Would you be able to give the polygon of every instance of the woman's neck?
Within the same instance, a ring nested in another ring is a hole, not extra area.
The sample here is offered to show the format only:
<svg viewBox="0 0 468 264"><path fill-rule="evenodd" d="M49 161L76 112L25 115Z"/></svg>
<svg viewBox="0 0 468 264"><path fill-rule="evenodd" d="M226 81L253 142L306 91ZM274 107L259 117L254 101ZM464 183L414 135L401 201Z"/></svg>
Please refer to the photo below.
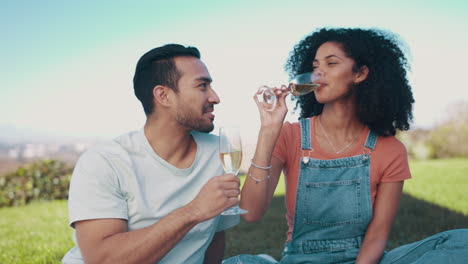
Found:
<svg viewBox="0 0 468 264"><path fill-rule="evenodd" d="M356 109L353 107L324 107L321 115L317 116L315 129L317 138L324 149L330 152L336 153L340 153L344 152L353 146L358 140L365 126L362 122L360 122L355 112L348 109Z"/></svg>

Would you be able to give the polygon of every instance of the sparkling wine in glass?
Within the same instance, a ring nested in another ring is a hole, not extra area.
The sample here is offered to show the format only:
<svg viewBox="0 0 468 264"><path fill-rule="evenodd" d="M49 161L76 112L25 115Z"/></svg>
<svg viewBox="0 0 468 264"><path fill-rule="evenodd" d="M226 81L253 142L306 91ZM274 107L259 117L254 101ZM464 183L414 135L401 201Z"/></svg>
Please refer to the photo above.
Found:
<svg viewBox="0 0 468 264"><path fill-rule="evenodd" d="M289 92L295 96L299 96L307 94L313 91L321 85L314 83L319 77L310 72L308 72L296 76L290 80L288 87ZM270 111L274 110L276 106L278 100L273 88L266 86L261 86L258 91L256 95L259 101L262 105L265 110Z"/></svg>
<svg viewBox="0 0 468 264"><path fill-rule="evenodd" d="M234 127L221 127L219 131L219 152L222 164L226 173L237 175L238 171L239 171L242 159L242 148L240 134L239 129ZM227 209L220 214L225 215L235 215L240 214L247 213L247 211L242 209L237 205Z"/></svg>
<svg viewBox="0 0 468 264"><path fill-rule="evenodd" d="M233 150L232 152L220 153L221 161L222 161L223 167L226 173L229 173L237 175L238 171L239 170L242 158L242 151L240 150Z"/></svg>

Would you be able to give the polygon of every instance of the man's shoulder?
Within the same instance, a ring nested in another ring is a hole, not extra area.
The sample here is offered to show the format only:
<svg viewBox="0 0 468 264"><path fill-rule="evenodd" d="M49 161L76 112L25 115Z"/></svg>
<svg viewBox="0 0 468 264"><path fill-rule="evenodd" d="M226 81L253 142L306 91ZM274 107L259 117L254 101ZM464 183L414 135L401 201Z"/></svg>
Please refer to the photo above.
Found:
<svg viewBox="0 0 468 264"><path fill-rule="evenodd" d="M109 140L102 141L85 151L82 155L83 158L89 156L94 157L99 156L106 159L109 158L126 157L130 154L134 152L138 152L140 150L138 140L138 131L130 132L119 136L113 139Z"/></svg>

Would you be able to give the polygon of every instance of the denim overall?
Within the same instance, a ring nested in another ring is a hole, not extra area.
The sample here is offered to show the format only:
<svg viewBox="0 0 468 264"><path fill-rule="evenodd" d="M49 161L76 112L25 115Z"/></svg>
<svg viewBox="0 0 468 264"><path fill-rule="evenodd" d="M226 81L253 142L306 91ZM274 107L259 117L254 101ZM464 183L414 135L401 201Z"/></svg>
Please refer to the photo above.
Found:
<svg viewBox="0 0 468 264"><path fill-rule="evenodd" d="M292 241L286 243L281 263L353 263L357 257L368 225L372 217L372 206L370 192L370 153L375 147L377 136L373 131L369 133L361 155L331 160L321 160L309 158L309 153L314 151L310 137L310 119L300 119L301 131L301 146L303 153L303 157L301 161L296 203Z"/></svg>
<svg viewBox="0 0 468 264"><path fill-rule="evenodd" d="M355 263L369 223L372 217L372 207L370 191L370 155L375 146L378 135L370 130L363 148L362 155L331 160L323 160L313 159L308 156L314 150L310 137L310 119L300 119L301 131L301 146L303 154L300 163L300 170L296 201L293 233L291 241L286 243L283 252L283 257L279 263L290 264L321 263ZM449 257L453 262L413 262L429 251L433 254L441 254L434 251L434 245L447 240L449 236L456 237L453 246L460 249L456 254L468 254L468 230L463 229L444 232L415 243L400 247L385 253L380 263L392 264L421 263L468 263L468 259L462 258L464 262L457 262ZM278 263L269 256L265 255L240 255L225 260L222 264L237 264L248 263L267 264ZM458 255L457 260L461 260Z"/></svg>

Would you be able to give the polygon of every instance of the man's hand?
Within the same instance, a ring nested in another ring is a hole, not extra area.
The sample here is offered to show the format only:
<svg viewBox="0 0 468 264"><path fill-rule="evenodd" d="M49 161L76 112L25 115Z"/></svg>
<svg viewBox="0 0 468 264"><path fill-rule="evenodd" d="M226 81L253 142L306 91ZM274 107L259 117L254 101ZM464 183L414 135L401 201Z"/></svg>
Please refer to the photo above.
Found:
<svg viewBox="0 0 468 264"><path fill-rule="evenodd" d="M214 177L205 184L193 201L188 204L187 207L193 215L195 215L199 222L203 222L216 216L226 209L235 205L238 203L238 197L240 193L240 178L232 174L226 174L224 175Z"/></svg>

